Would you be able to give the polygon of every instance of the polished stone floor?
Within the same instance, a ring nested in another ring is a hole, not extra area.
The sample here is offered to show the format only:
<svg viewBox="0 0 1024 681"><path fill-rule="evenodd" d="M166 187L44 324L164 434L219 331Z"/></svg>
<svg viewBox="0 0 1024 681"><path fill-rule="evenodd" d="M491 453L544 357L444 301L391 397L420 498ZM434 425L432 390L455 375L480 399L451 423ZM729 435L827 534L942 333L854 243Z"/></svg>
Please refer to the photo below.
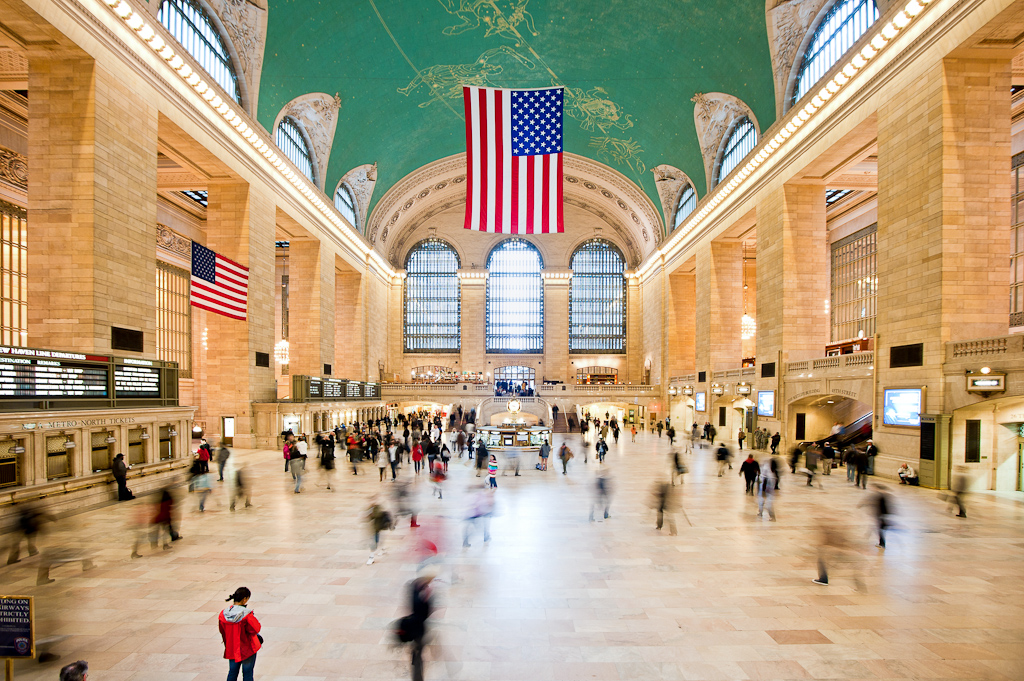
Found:
<svg viewBox="0 0 1024 681"><path fill-rule="evenodd" d="M720 479L709 449L691 454L676 517L678 536L655 530L651 485L667 478L669 442L645 433L612 447L606 466L614 488L610 519L588 522L597 463L584 463L577 436L568 436L578 455L567 474L524 466L522 477L499 477L492 540L461 547L462 519L476 471L454 461L440 501L425 479L415 482L422 528L410 530L407 518L385 540L389 550L370 566L363 513L373 495L391 490L371 464L358 477L339 469L334 493L319 485L314 470L303 493L295 495L277 452L235 452L253 481L253 508L229 512L224 490L215 492L205 513L197 514L195 496L183 495L182 539L167 551L143 546L141 559L129 558L143 499L87 512L57 523L41 545L90 554L97 567L84 573L78 563L55 567L52 585L36 586L36 558L0 570L1 592L36 596L40 637L57 636L58 662L17 664L18 681L55 680L60 665L81 658L89 660L91 681L203 681L225 678L226 668L215 620L229 592L248 585L266 642L256 665L257 680L408 679L408 651L389 645L388 624L406 612L407 584L415 575L423 541L435 541L442 554L426 679L521 680L659 679L1024 679L1024 507L1013 500L974 494L965 520L950 516L938 492L889 484L898 514L885 551L876 548L871 512L862 503L871 494L848 485L842 468L814 489L787 475L776 503L778 522L760 518L735 469ZM822 522L844 530L850 544L832 557L831 585L812 584Z"/></svg>

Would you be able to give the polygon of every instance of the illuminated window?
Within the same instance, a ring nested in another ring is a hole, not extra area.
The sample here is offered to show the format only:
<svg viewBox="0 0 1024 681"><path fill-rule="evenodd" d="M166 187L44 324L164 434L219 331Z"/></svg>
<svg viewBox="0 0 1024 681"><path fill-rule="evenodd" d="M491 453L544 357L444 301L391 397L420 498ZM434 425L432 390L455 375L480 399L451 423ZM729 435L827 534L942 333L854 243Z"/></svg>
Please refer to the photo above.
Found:
<svg viewBox="0 0 1024 681"><path fill-rule="evenodd" d="M157 355L160 360L178 362L179 378L192 378L191 359L192 327L190 297L190 272L158 261L156 265L157 317Z"/></svg>
<svg viewBox="0 0 1024 681"><path fill-rule="evenodd" d="M226 45L204 9L195 0L164 0L158 11L158 20L223 90L237 102L241 104L241 98L237 75L228 52Z"/></svg>
<svg viewBox="0 0 1024 681"><path fill-rule="evenodd" d="M289 116L285 116L279 123L275 139L277 145L299 170L303 174L312 181L316 182L311 151L303 133L296 120Z"/></svg>
<svg viewBox="0 0 1024 681"><path fill-rule="evenodd" d="M335 194L334 201L335 206L341 214L355 229L359 229L356 204L354 197L346 184L342 183L338 187Z"/></svg>
<svg viewBox="0 0 1024 681"><path fill-rule="evenodd" d="M0 284L2 288L0 295L0 343L11 346L25 346L27 338L27 213L24 209L0 201Z"/></svg>
<svg viewBox="0 0 1024 681"><path fill-rule="evenodd" d="M757 143L757 132L749 117L744 117L735 124L731 133L727 138L722 150L721 159L715 179L716 185L736 168L745 156L753 150Z"/></svg>
<svg viewBox="0 0 1024 681"><path fill-rule="evenodd" d="M693 187L687 184L680 196L677 203L672 231L678 228L687 217L696 209L697 203L697 196Z"/></svg>
<svg viewBox="0 0 1024 681"><path fill-rule="evenodd" d="M1012 160L1012 167L1011 190L1012 194L1011 213L1011 274L1010 307L1011 318L1010 326L1024 326L1024 152L1014 156Z"/></svg>
<svg viewBox="0 0 1024 681"><path fill-rule="evenodd" d="M832 244L831 249L831 341L836 342L873 336L875 332L877 288L876 259L876 241L877 225L872 225Z"/></svg>
<svg viewBox="0 0 1024 681"><path fill-rule="evenodd" d="M584 243L573 254L571 259L572 277L570 282L569 311L570 322L569 333L569 352L582 353L594 352L609 353L625 353L626 287L623 257L615 246L604 240L594 239Z"/></svg>
<svg viewBox="0 0 1024 681"><path fill-rule="evenodd" d="M404 337L406 352L459 352L461 345L461 297L460 284L457 272L460 266L458 255L451 245L441 239L427 239L414 246L406 260Z"/></svg>
<svg viewBox="0 0 1024 681"><path fill-rule="evenodd" d="M530 243L520 238L513 238L503 242L493 249L488 259L488 275L486 295L486 351L493 353L543 353L543 286L541 272L543 266L539 251Z"/></svg>
<svg viewBox="0 0 1024 681"><path fill-rule="evenodd" d="M825 195L825 199L826 207L829 207L841 201L854 192L853 190L843 189L832 189L830 190L826 190Z"/></svg>
<svg viewBox="0 0 1024 681"><path fill-rule="evenodd" d="M814 87L844 56L878 18L879 13L874 0L837 0L819 24L805 53L798 75L792 103L798 101Z"/></svg>

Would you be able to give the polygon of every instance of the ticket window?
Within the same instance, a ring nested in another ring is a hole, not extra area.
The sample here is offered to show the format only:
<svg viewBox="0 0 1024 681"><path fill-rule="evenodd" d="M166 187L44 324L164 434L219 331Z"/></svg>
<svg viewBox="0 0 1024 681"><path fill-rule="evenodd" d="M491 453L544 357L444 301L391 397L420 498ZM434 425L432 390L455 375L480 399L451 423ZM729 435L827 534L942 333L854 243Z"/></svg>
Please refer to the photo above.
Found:
<svg viewBox="0 0 1024 681"><path fill-rule="evenodd" d="M98 472L112 469L113 459L116 453L114 449L117 443L107 441L114 438L113 433L107 431L91 432L91 471Z"/></svg>
<svg viewBox="0 0 1024 681"><path fill-rule="evenodd" d="M145 445L145 441L142 436L145 431L141 428L134 428L129 430L128 437L129 441L127 457L129 465L142 464L146 463Z"/></svg>
<svg viewBox="0 0 1024 681"><path fill-rule="evenodd" d="M66 435L47 435L46 440L46 476L48 480L52 480L71 476L71 455L74 451L74 447L68 448L69 441L73 446L74 444Z"/></svg>
<svg viewBox="0 0 1024 681"><path fill-rule="evenodd" d="M14 449L22 445L21 441L12 439L9 439L0 441L0 488L21 485L20 475L21 471L19 455Z"/></svg>

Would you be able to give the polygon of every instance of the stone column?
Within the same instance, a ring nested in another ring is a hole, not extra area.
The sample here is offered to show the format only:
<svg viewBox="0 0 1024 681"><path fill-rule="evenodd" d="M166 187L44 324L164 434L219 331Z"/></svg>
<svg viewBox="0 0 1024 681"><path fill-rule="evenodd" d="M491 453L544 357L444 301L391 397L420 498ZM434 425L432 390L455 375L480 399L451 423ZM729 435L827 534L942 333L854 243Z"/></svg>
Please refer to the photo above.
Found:
<svg viewBox="0 0 1024 681"><path fill-rule="evenodd" d="M673 274L668 277L669 284L667 288L668 300L666 326L667 361L669 377L696 372L695 343L696 277L692 272L684 274Z"/></svg>
<svg viewBox="0 0 1024 681"><path fill-rule="evenodd" d="M830 321L827 302L830 298L830 267L825 216L825 189L823 185L788 184L768 194L757 206L757 261L756 265L757 335L756 351L759 364L775 361L781 349L783 362L823 357L830 337ZM785 369L776 366L777 376L781 376Z"/></svg>
<svg viewBox="0 0 1024 681"><path fill-rule="evenodd" d="M543 273L544 317L544 370L538 373L537 382L539 386L542 379L557 380L570 383L569 359L569 300L571 281L571 269L565 268L558 269L546 268Z"/></svg>
<svg viewBox="0 0 1024 681"><path fill-rule="evenodd" d="M247 321L240 321L214 313L207 314L208 342L207 358L208 428L212 433L221 434L223 416L235 416L234 446L245 448L254 447L254 420L251 403L276 400L276 383L273 369L255 366L255 351L274 353L274 324L275 208L270 198L252 191L246 183L209 183L209 203L207 211L207 247L249 269ZM179 436L188 437L187 431Z"/></svg>
<svg viewBox="0 0 1024 681"><path fill-rule="evenodd" d="M364 363L364 328L366 313L364 302L365 295L363 278L359 273L349 270L334 270L333 260L336 316L331 320L335 335L334 354L335 361L334 376L359 381L366 380L368 370ZM376 311L371 314L380 314L384 311Z"/></svg>
<svg viewBox="0 0 1024 681"><path fill-rule="evenodd" d="M331 365L333 375L346 376L339 366L335 372L335 314L336 300L335 255L317 239L290 241L289 254L289 368L292 375L323 376L325 363ZM352 344L361 348L361 343L353 342L359 339L344 338L346 345Z"/></svg>
<svg viewBox="0 0 1024 681"><path fill-rule="evenodd" d="M156 222L157 174L157 109L145 89L104 69L84 54L69 50L50 52L51 45L29 49L28 141L30 165L28 192L29 233L28 238L29 299L28 344L39 347L105 353L111 352L111 326L142 331L144 355L155 354L155 266L153 229Z"/></svg>
<svg viewBox="0 0 1024 681"><path fill-rule="evenodd" d="M937 414L947 409L942 369L946 342L1008 334L1009 238L1011 129L1010 102L1011 66L1007 59L946 59L914 82L893 81L879 99L878 138L877 333L876 364L880 401L884 387L928 386L923 412ZM875 430L881 451L917 450L918 431L885 427L876 415ZM891 347L923 342L923 365L910 368L890 368Z"/></svg>
<svg viewBox="0 0 1024 681"><path fill-rule="evenodd" d="M462 342L461 365L465 371L488 371L485 354L486 286L487 279L483 270L460 270L462 298ZM403 382L408 377L402 377Z"/></svg>
<svg viewBox="0 0 1024 681"><path fill-rule="evenodd" d="M737 368L741 365L742 351L740 329L742 310L742 247L741 242L718 240L699 247L696 256L695 354L697 370L710 372Z"/></svg>
<svg viewBox="0 0 1024 681"><path fill-rule="evenodd" d="M619 382L638 384L642 382L643 376L645 333L645 320L643 296L639 277L632 276L627 279L626 298L626 313L627 317L626 332L627 353L619 377ZM571 372L569 383L575 384L575 372Z"/></svg>

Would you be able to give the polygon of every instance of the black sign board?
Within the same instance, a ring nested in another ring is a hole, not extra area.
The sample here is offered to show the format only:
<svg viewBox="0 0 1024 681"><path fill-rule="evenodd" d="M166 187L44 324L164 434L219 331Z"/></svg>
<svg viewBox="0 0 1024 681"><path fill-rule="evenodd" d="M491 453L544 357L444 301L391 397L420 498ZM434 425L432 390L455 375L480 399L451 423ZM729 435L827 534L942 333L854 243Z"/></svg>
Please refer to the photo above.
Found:
<svg viewBox="0 0 1024 681"><path fill-rule="evenodd" d="M376 399L380 398L380 384L321 377L312 377L300 375L292 375L292 401L301 402L342 401Z"/></svg>
<svg viewBox="0 0 1024 681"><path fill-rule="evenodd" d="M35 658L34 614L32 597L24 596L0 596L0 658Z"/></svg>

